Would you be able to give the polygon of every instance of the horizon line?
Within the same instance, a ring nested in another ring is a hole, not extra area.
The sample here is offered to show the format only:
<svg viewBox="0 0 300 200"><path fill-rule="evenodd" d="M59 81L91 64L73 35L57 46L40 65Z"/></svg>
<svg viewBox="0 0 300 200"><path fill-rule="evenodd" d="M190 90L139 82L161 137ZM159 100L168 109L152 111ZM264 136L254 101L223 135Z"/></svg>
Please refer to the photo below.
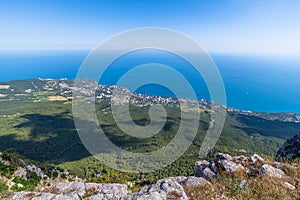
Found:
<svg viewBox="0 0 300 200"><path fill-rule="evenodd" d="M95 49L93 48L50 48L30 49L26 49L22 48L18 49L1 49L0 47L0 53L19 52L29 53L30 52L52 52L59 51L63 52L82 51L87 51L88 54L90 52ZM274 56L291 57L300 56L300 52L298 53L292 53L288 54L286 53L282 53L264 52L265 53L257 52L244 52L224 51L212 51L204 50L209 54L213 54L232 55L236 55L245 56L249 55L254 56ZM193 53L195 52L191 52L189 53Z"/></svg>

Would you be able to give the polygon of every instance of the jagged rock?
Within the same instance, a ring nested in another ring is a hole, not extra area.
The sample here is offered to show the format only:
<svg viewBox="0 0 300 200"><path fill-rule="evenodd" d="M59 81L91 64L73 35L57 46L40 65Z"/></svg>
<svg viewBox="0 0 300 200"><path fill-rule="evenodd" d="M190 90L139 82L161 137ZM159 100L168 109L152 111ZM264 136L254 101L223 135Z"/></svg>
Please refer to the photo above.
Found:
<svg viewBox="0 0 300 200"><path fill-rule="evenodd" d="M41 169L35 165L29 165L26 167L29 171L34 172L38 175L36 176L39 176L43 178L45 175Z"/></svg>
<svg viewBox="0 0 300 200"><path fill-rule="evenodd" d="M17 192L13 194L9 199L16 200L78 200L76 199L80 200L80 198L76 192L73 192L65 194L56 194L50 193L32 192Z"/></svg>
<svg viewBox="0 0 300 200"><path fill-rule="evenodd" d="M244 156L231 156L227 154L223 154L219 153L211 162L204 160L196 162L194 165L197 177L193 176L185 177L186 176L171 177L159 180L153 185L143 187L140 191L133 193L126 188L129 187L125 184L111 184L83 183L81 179L77 181L69 182L65 179L64 182L54 183L50 184L53 186L43 189L39 188L41 192L17 192L12 195L10 199L21 200L45 200L75 200L86 199L90 200L105 199L149 200L160 200L169 199L186 200L188 198L183 188L185 186L195 187L213 184L206 179L209 179L217 177L217 172L223 170L230 173L234 173L239 170L257 170L257 168L260 175L267 175L279 178L285 178L285 173L279 168L283 165L277 164L263 164L259 169L258 166L265 161L259 156L255 154L249 158ZM277 179L282 186L290 190L298 189L293 185L280 179ZM38 169L31 165L30 169L26 168L19 168L17 174L24 174L24 169L30 171L38 172ZM243 179L238 186L242 189L246 189L251 186ZM236 199L233 197L227 197L221 194L220 199ZM252 163L260 163L256 165Z"/></svg>
<svg viewBox="0 0 300 200"><path fill-rule="evenodd" d="M203 171L203 178L210 179L212 179L217 178L217 174L213 171L212 170L211 168L205 168Z"/></svg>
<svg viewBox="0 0 300 200"><path fill-rule="evenodd" d="M81 200L81 195L80 197L76 191L75 192L71 192L66 194L59 194L54 196L51 200Z"/></svg>
<svg viewBox="0 0 300 200"><path fill-rule="evenodd" d="M216 157L215 155L215 160L232 160L232 156L231 156L228 154L221 153L217 153Z"/></svg>
<svg viewBox="0 0 300 200"><path fill-rule="evenodd" d="M26 180L27 179L26 176L27 172L26 168L25 168L18 166L17 170L14 172L14 176L22 178Z"/></svg>
<svg viewBox="0 0 300 200"><path fill-rule="evenodd" d="M198 161L194 163L194 167L197 169L201 170L201 171L206 168L210 166L210 163L209 162L205 160L200 160L202 161Z"/></svg>
<svg viewBox="0 0 300 200"><path fill-rule="evenodd" d="M196 174L196 176L205 178L206 179L212 179L217 177L216 172L215 172L211 169L211 165L208 161L204 160L200 161L195 162L194 167Z"/></svg>
<svg viewBox="0 0 300 200"><path fill-rule="evenodd" d="M233 157L227 154L219 153L218 153L211 163L205 160L195 162L194 165L196 176L205 178L206 179L210 179L217 178L217 172L220 170L224 170L229 173L233 173L240 170L249 173L250 171L249 169L243 166L243 164L247 162L249 160L247 157L243 156L237 156Z"/></svg>
<svg viewBox="0 0 300 200"><path fill-rule="evenodd" d="M120 184L105 184L87 183L85 186L84 183L78 182L70 182L68 183L57 183L54 187L53 193L39 192L18 192L14 193L10 199L19 200L47 200L70 200L91 199L89 200L96 199L125 199L128 193L126 185Z"/></svg>
<svg viewBox="0 0 300 200"><path fill-rule="evenodd" d="M163 200L172 199L183 200L187 200L188 198L181 185L174 180L174 178L165 178L167 179L158 180L156 184L152 185L149 187L144 187L139 191L140 192L134 193L128 196L128 199L137 200Z"/></svg>
<svg viewBox="0 0 300 200"><path fill-rule="evenodd" d="M222 165L226 172L233 173L237 171L238 170L246 171L245 170L245 169L241 164L237 164L231 161L227 160L222 160L218 163L222 164Z"/></svg>
<svg viewBox="0 0 300 200"><path fill-rule="evenodd" d="M40 199L42 198L37 198L35 197L39 197L43 194L39 192L27 192L23 191L25 192L18 192L14 193L10 198L9 196L9 199L14 200L29 200L33 199L38 200L36 199ZM52 197L55 195L50 196ZM52 198L47 198L50 199ZM47 199L46 197L45 199Z"/></svg>
<svg viewBox="0 0 300 200"><path fill-rule="evenodd" d="M91 183L87 183L85 187L86 191L87 195L91 195L91 193L97 194L95 197L91 196L91 199L102 196L105 199L121 199L125 197L128 193L127 189L127 185L123 184L101 184Z"/></svg>
<svg viewBox="0 0 300 200"><path fill-rule="evenodd" d="M297 188L295 186L287 182L284 182L283 185L284 187L291 190L295 190Z"/></svg>
<svg viewBox="0 0 300 200"><path fill-rule="evenodd" d="M246 156L240 155L242 156L236 156L232 157L232 160L236 163L244 163L248 161L248 158Z"/></svg>
<svg viewBox="0 0 300 200"><path fill-rule="evenodd" d="M85 187L84 183L78 182L70 182L66 183L60 182L56 184L55 184L54 188L56 192L56 193L60 193L65 194L75 191L78 195L83 196L85 195Z"/></svg>
<svg viewBox="0 0 300 200"><path fill-rule="evenodd" d="M260 155L255 154L253 155L249 158L249 160L250 162L255 163L260 162L258 163L263 163L264 161L264 159L259 156Z"/></svg>
<svg viewBox="0 0 300 200"><path fill-rule="evenodd" d="M198 177L190 176L191 177L187 177L187 178L183 183L184 185L189 186L197 187L202 186L209 184L211 184L210 182L203 178L202 177Z"/></svg>
<svg viewBox="0 0 300 200"><path fill-rule="evenodd" d="M218 153L214 160L214 161L222 166L226 172L233 173L239 170L246 171L246 169L241 164L237 164L231 160L233 160L233 159L230 155L226 154Z"/></svg>
<svg viewBox="0 0 300 200"><path fill-rule="evenodd" d="M293 159L298 158L300 158L300 133L289 139L287 140L282 147L278 150L277 155L278 158L285 160Z"/></svg>
<svg viewBox="0 0 300 200"><path fill-rule="evenodd" d="M100 200L105 199L103 194L98 194L100 193L93 195L87 198L84 199L88 200Z"/></svg>
<svg viewBox="0 0 300 200"><path fill-rule="evenodd" d="M34 200L53 200L56 195L55 194L47 193L40 193L36 195L39 195L31 199Z"/></svg>
<svg viewBox="0 0 300 200"><path fill-rule="evenodd" d="M188 177L182 176L178 176L176 177L170 177L167 179L172 179L173 180L181 185L183 185L185 181L186 181Z"/></svg>
<svg viewBox="0 0 300 200"><path fill-rule="evenodd" d="M285 176L285 173L280 169L274 167L268 164L266 164L262 165L259 169L259 174L262 175L268 175L272 177L274 177L281 178Z"/></svg>

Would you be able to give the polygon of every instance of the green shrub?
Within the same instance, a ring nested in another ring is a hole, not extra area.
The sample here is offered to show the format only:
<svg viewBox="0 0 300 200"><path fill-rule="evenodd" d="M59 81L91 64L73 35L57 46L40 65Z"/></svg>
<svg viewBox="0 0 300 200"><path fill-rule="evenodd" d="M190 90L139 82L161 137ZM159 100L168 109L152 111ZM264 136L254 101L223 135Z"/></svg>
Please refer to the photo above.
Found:
<svg viewBox="0 0 300 200"><path fill-rule="evenodd" d="M8 187L6 183L1 181L0 182L0 196L8 191Z"/></svg>
<svg viewBox="0 0 300 200"><path fill-rule="evenodd" d="M58 177L58 173L56 171L52 173L52 178L54 179Z"/></svg>
<svg viewBox="0 0 300 200"><path fill-rule="evenodd" d="M66 174L62 174L61 177L62 179L66 179L67 178Z"/></svg>
<svg viewBox="0 0 300 200"><path fill-rule="evenodd" d="M17 177L16 176L13 180L14 183L15 181L16 185L14 185L11 189L15 192L28 190L29 191L33 191L38 184L41 178L38 176L37 175L36 179L31 179L27 180ZM17 185L17 184L21 184L25 187L20 187L20 189Z"/></svg>

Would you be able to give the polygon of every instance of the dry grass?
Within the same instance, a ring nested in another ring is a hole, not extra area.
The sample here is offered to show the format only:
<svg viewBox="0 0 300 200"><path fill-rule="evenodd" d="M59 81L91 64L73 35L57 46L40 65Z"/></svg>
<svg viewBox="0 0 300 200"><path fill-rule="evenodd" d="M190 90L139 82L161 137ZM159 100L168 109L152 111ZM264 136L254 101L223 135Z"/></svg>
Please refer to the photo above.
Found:
<svg viewBox="0 0 300 200"><path fill-rule="evenodd" d="M287 163L282 164L281 169L285 172L288 177L282 178L281 179L268 176L260 176L255 170L250 176L243 172L238 172L234 174L229 174L224 172L218 173L218 179L212 181L212 185L208 185L199 187L186 187L184 188L187 194L191 200L205 200L220 199L225 196L243 200L250 199L257 200L255 199L268 200L287 200L300 199L300 162L298 161L297 163L292 165ZM288 182L297 188L293 190L284 187L284 182ZM247 182L246 187L242 188L240 185L242 180L246 180ZM249 167L254 169L254 166L247 166Z"/></svg>

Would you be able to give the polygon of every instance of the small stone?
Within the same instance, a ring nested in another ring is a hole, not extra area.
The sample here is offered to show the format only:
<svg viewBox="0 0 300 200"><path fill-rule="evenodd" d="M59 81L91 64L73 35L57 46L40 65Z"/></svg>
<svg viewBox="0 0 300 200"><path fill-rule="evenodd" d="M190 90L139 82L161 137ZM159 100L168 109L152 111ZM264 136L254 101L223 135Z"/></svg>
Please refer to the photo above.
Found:
<svg viewBox="0 0 300 200"><path fill-rule="evenodd" d="M295 190L297 188L295 186L287 182L283 182L285 183L283 184L285 188L292 190Z"/></svg>
<svg viewBox="0 0 300 200"><path fill-rule="evenodd" d="M242 180L240 183L240 185L239 185L241 189L246 189L247 187L247 181L246 180Z"/></svg>

